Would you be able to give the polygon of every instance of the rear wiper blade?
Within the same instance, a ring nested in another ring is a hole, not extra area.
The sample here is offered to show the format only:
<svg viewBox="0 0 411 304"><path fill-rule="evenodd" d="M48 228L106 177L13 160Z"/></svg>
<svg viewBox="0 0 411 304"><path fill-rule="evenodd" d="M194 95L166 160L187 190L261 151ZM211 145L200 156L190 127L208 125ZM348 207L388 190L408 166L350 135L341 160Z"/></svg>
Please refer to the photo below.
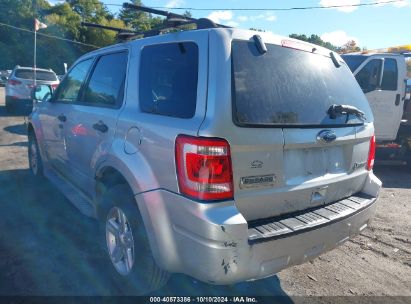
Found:
<svg viewBox="0 0 411 304"><path fill-rule="evenodd" d="M366 120L365 113L354 106L346 105L342 105L332 104L327 111L327 113L330 117L331 119L335 119L340 116L344 114L348 115L347 116L347 122L348 120L348 116L350 115L354 115L362 120Z"/></svg>

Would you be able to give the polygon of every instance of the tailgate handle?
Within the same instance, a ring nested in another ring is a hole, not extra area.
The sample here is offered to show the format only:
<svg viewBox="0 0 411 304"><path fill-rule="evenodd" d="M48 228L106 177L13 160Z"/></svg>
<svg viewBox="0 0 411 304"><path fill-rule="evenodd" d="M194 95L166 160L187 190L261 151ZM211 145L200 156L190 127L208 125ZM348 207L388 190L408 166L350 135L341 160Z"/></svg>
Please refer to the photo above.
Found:
<svg viewBox="0 0 411 304"><path fill-rule="evenodd" d="M396 97L395 104L397 107L400 103L400 94L397 94Z"/></svg>

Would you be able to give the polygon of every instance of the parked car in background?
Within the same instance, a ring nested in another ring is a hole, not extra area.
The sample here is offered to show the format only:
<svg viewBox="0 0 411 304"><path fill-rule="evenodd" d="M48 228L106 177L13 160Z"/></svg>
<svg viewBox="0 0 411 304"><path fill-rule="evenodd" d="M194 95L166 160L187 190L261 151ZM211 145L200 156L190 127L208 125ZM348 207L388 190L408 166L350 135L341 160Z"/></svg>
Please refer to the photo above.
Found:
<svg viewBox="0 0 411 304"><path fill-rule="evenodd" d="M410 101L411 99L411 79L409 79L407 80L406 89L406 93L405 100L406 100Z"/></svg>
<svg viewBox="0 0 411 304"><path fill-rule="evenodd" d="M19 108L32 112L31 111L32 106L31 91L34 85L34 69L31 67L24 67L16 66L12 72L6 84L6 110L9 112L13 112L14 109ZM38 68L35 70L36 74L36 84L40 84L49 85L53 88L56 88L60 82L57 77L53 70L49 69L42 69Z"/></svg>
<svg viewBox="0 0 411 304"><path fill-rule="evenodd" d="M10 75L10 74L9 70L0 70L0 86L5 86L6 83Z"/></svg>
<svg viewBox="0 0 411 304"><path fill-rule="evenodd" d="M407 74L406 57L402 54L371 52L344 54L342 57L350 68L364 93L372 109L375 120L374 122L377 147L376 157L378 161L396 161L399 163L404 163L411 167L411 147L410 143L411 133L411 122L406 118L409 114L407 112L406 82Z"/></svg>
<svg viewBox="0 0 411 304"><path fill-rule="evenodd" d="M0 86L5 86L5 85L8 80L8 78L6 76L0 75Z"/></svg>

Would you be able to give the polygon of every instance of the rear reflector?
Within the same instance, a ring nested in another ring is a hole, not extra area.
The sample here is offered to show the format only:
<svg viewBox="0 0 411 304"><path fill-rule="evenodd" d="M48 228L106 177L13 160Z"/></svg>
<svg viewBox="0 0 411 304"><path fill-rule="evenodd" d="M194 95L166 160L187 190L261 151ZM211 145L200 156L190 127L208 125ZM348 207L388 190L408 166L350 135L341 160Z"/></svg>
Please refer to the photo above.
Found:
<svg viewBox="0 0 411 304"><path fill-rule="evenodd" d="M375 159L375 154L376 144L375 135L373 135L370 140L369 155L368 154L367 166L367 170L371 171L374 165Z"/></svg>
<svg viewBox="0 0 411 304"><path fill-rule="evenodd" d="M233 198L233 188L232 171L230 149L228 142L224 139L212 138L193 137L184 135L179 135L176 140L176 160L177 174L180 192L185 195L200 200L224 200Z"/></svg>
<svg viewBox="0 0 411 304"><path fill-rule="evenodd" d="M387 144L377 144L376 147L379 148L389 148L400 149L402 146L400 144L394 143L389 143Z"/></svg>
<svg viewBox="0 0 411 304"><path fill-rule="evenodd" d="M8 85L20 85L21 83L22 82L13 79L9 79L11 80L8 80Z"/></svg>

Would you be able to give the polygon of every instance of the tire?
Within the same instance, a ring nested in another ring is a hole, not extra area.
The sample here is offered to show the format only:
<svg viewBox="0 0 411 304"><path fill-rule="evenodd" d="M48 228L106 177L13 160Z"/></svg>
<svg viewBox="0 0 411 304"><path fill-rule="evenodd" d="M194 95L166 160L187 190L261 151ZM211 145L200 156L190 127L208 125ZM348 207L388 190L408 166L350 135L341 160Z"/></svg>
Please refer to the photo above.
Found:
<svg viewBox="0 0 411 304"><path fill-rule="evenodd" d="M38 179L42 179L43 177L43 164L35 135L33 131L30 131L28 135L28 153L29 167L31 172L34 177Z"/></svg>
<svg viewBox="0 0 411 304"><path fill-rule="evenodd" d="M120 184L111 186L102 194L100 216L100 229L101 241L105 248L108 266L111 276L114 278L117 288L122 295L142 295L159 288L165 284L169 277L168 273L158 267L152 255L143 221L137 206L136 202L128 185ZM123 218L122 223L119 218Z"/></svg>
<svg viewBox="0 0 411 304"><path fill-rule="evenodd" d="M10 113L14 113L15 110L11 102L10 101L10 97L8 96L6 96L5 101L5 107L7 112Z"/></svg>

